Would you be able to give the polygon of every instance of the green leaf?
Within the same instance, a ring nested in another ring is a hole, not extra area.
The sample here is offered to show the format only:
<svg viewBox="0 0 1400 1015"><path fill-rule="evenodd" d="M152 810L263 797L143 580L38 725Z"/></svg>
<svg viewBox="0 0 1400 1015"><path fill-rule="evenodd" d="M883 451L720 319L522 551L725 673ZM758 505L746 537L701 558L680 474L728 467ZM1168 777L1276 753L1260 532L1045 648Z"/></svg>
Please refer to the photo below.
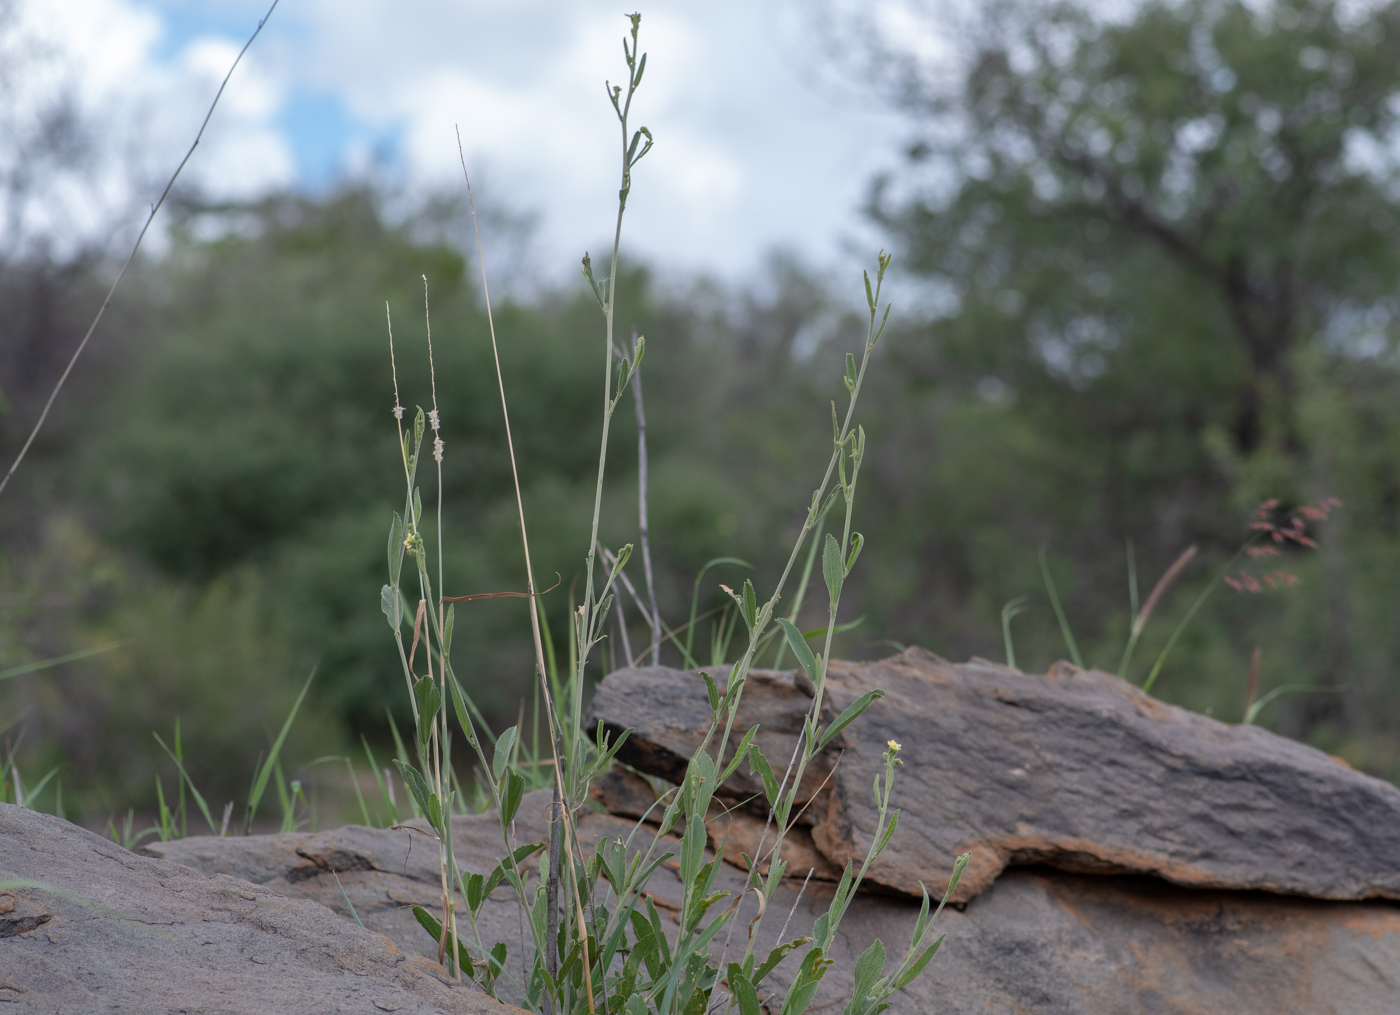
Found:
<svg viewBox="0 0 1400 1015"><path fill-rule="evenodd" d="M274 767L277 763L281 749L295 718L316 674L317 669L313 668L291 709L270 751L267 759L256 778L248 800L245 823L245 828L250 826Z"/></svg>
<svg viewBox="0 0 1400 1015"><path fill-rule="evenodd" d="M688 919L687 932L694 929L706 913L716 902L729 897L731 893L727 891L718 891L710 894L694 903L693 909Z"/></svg>
<svg viewBox="0 0 1400 1015"><path fill-rule="evenodd" d="M824 958L822 948L814 947L804 957L801 967L790 988L781 1010L781 1015L802 1015L810 1005L826 970L832 963Z"/></svg>
<svg viewBox="0 0 1400 1015"><path fill-rule="evenodd" d="M851 353L847 353L846 358L846 373L843 379L846 387L850 393L854 394L857 380L857 370L854 358Z"/></svg>
<svg viewBox="0 0 1400 1015"><path fill-rule="evenodd" d="M840 545L833 534L828 533L824 547L822 565L824 578L829 594L829 598L833 608L839 602L844 575L844 569Z"/></svg>
<svg viewBox="0 0 1400 1015"><path fill-rule="evenodd" d="M865 289L869 308L872 312L876 309L875 295L867 272L863 272Z"/></svg>
<svg viewBox="0 0 1400 1015"><path fill-rule="evenodd" d="M536 843L517 847L512 855L499 861L488 877L486 877L481 889L483 900L488 897L501 882L507 879L507 873L512 871L519 872L520 864L545 848L545 843ZM510 861L509 867L506 860Z"/></svg>
<svg viewBox="0 0 1400 1015"><path fill-rule="evenodd" d="M501 788L500 819L502 825L508 825L515 817L518 811L527 786L527 782L523 775L511 769L507 774Z"/></svg>
<svg viewBox="0 0 1400 1015"><path fill-rule="evenodd" d="M764 785L765 795L770 806L776 806L779 789L779 784L768 761L756 743L749 746L749 758L751 771L759 775Z"/></svg>
<svg viewBox="0 0 1400 1015"><path fill-rule="evenodd" d="M804 936L780 945L771 950L768 956L755 972L751 981L756 985L761 983L791 951L811 942L812 938L808 936Z"/></svg>
<svg viewBox="0 0 1400 1015"><path fill-rule="evenodd" d="M455 624L455 604L449 604L446 614L442 640L442 654L444 658L450 657L450 652L453 632Z"/></svg>
<svg viewBox="0 0 1400 1015"><path fill-rule="evenodd" d="M946 935L940 935L932 945L922 953L908 969L899 975L894 984L897 989L902 988L915 979L925 968L937 952Z"/></svg>
<svg viewBox="0 0 1400 1015"><path fill-rule="evenodd" d="M855 966L852 1007L870 997L873 988L883 972L886 955L884 946L881 940L877 938L858 959Z"/></svg>
<svg viewBox="0 0 1400 1015"><path fill-rule="evenodd" d="M729 966L728 979L729 988L738 1004L740 1015L762 1015L755 985L744 976L738 964L731 962Z"/></svg>
<svg viewBox="0 0 1400 1015"><path fill-rule="evenodd" d="M744 618L750 631L754 629L757 619L757 610L756 593L751 579L746 579L743 588L741 605Z"/></svg>
<svg viewBox="0 0 1400 1015"><path fill-rule="evenodd" d="M682 884L689 886L697 879L708 839L702 815L697 813L690 816L685 834L681 843L679 872Z"/></svg>
<svg viewBox="0 0 1400 1015"><path fill-rule="evenodd" d="M811 650L802 634L791 621L786 618L777 618L776 622L784 631L789 647L800 665L814 685L818 685L821 681L820 667L816 657Z"/></svg>
<svg viewBox="0 0 1400 1015"><path fill-rule="evenodd" d="M955 867L942 902L939 907L940 911L955 890L970 859L970 853L964 853L955 860Z"/></svg>
<svg viewBox="0 0 1400 1015"><path fill-rule="evenodd" d="M706 685L707 692L712 713L718 715L720 711L720 704L721 698L716 684L712 676L706 671L702 671L701 675Z"/></svg>
<svg viewBox="0 0 1400 1015"><path fill-rule="evenodd" d="M883 334L890 312L892 308L892 304L887 304L880 324L870 343L870 347L873 348Z"/></svg>
<svg viewBox="0 0 1400 1015"><path fill-rule="evenodd" d="M397 631L401 622L399 611L399 597L392 585L386 584L381 588L381 610L386 617L391 630Z"/></svg>
<svg viewBox="0 0 1400 1015"><path fill-rule="evenodd" d="M415 906L411 909L420 926L431 936L435 946L441 941L442 925L424 908L420 906ZM458 968L462 970L472 970L472 961L465 945L461 940L459 935L457 943L458 955ZM449 932L449 949L451 936Z"/></svg>
<svg viewBox="0 0 1400 1015"><path fill-rule="evenodd" d="M723 771L718 781L721 785L730 777L743 761L756 733L759 729L759 725L754 725L744 735L736 749L733 757Z"/></svg>
<svg viewBox="0 0 1400 1015"><path fill-rule="evenodd" d="M420 745L426 746L430 738L433 726L442 702L441 694L435 681L427 677L422 677L415 682L414 691L418 706L418 723L417 732Z"/></svg>
<svg viewBox="0 0 1400 1015"><path fill-rule="evenodd" d="M390 529L387 548L388 556L388 578L391 585L398 581L403 552L403 522L398 513L394 511Z"/></svg>
<svg viewBox="0 0 1400 1015"><path fill-rule="evenodd" d="M515 725L502 732L495 745L492 764L494 778L498 781L502 778L502 775L510 761L512 751L518 734L518 729Z"/></svg>
<svg viewBox="0 0 1400 1015"><path fill-rule="evenodd" d="M604 625L614 598L614 594L610 593L602 598L595 610L593 621L593 634L595 638L601 637Z"/></svg>
<svg viewBox="0 0 1400 1015"><path fill-rule="evenodd" d="M220 827L214 820L205 799L195 786L184 767L182 757L168 747L158 734L153 731L153 735L162 748L171 758L175 763L180 774L185 783L189 788L209 827L212 834L217 835Z"/></svg>
<svg viewBox="0 0 1400 1015"><path fill-rule="evenodd" d="M1058 595L1055 584L1051 576L1046 557L1046 549L1042 547L1039 554L1040 566L1044 583L1064 639L1074 665L1082 669L1084 665L1082 657Z"/></svg>
<svg viewBox="0 0 1400 1015"><path fill-rule="evenodd" d="M484 876L479 873L465 873L462 878L462 891L470 911L474 916L480 909L485 897L484 886Z"/></svg>
<svg viewBox="0 0 1400 1015"><path fill-rule="evenodd" d="M426 816L430 813L429 801L432 795L428 785L416 768L401 759L391 759L400 774L418 806L420 812Z"/></svg>
<svg viewBox="0 0 1400 1015"><path fill-rule="evenodd" d="M606 315L607 309L607 294L610 280L606 278L600 284L594 277L591 266L590 255L586 252L582 259L582 272L590 285L601 311Z"/></svg>
<svg viewBox="0 0 1400 1015"><path fill-rule="evenodd" d="M875 700L884 697L885 693L882 689L875 689L862 695L842 712L826 731L822 735L817 747L818 752L826 746L848 726L868 709Z"/></svg>
<svg viewBox="0 0 1400 1015"><path fill-rule="evenodd" d="M847 577L853 568L860 554L863 544L863 534L856 532L851 535L851 547L846 561L844 570Z"/></svg>
<svg viewBox="0 0 1400 1015"><path fill-rule="evenodd" d="M876 856L883 852L895 832L900 814L900 810L895 810L892 815L891 819L883 834L874 854Z"/></svg>

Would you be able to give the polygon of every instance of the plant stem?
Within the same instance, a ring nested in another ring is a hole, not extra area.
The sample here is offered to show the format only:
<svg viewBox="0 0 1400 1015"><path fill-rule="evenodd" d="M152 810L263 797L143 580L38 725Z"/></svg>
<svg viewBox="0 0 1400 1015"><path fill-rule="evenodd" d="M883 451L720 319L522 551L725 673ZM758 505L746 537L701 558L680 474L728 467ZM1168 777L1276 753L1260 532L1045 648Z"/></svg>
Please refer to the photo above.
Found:
<svg viewBox="0 0 1400 1015"><path fill-rule="evenodd" d="M642 373L639 366L632 380L635 410L638 432L638 487L639 535L644 573L650 608L650 624L652 631L651 664L658 667L661 639L661 626L657 604L649 541L647 428L642 386ZM633 348L637 348L637 330L633 327ZM629 649L628 656L631 666L631 653Z"/></svg>

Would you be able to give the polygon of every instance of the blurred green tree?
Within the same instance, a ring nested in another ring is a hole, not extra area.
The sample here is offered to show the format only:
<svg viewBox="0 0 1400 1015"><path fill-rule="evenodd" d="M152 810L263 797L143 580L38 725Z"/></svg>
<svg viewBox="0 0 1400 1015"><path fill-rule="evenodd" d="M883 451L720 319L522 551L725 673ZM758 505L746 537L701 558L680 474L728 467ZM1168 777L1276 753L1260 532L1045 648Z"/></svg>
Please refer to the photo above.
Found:
<svg viewBox="0 0 1400 1015"><path fill-rule="evenodd" d="M1294 704L1294 732L1375 727L1366 714L1395 693L1393 677L1358 672L1361 655L1395 657L1396 641L1383 612L1396 580L1367 563L1393 554L1396 497L1393 416L1377 400L1397 394L1394 351L1400 223L1400 4L1345 5L1329 1L1160 0L1106 13L1075 3L997 4L964 39L964 72L952 88L939 85L909 57L902 60L901 99L920 124L905 169L876 181L871 211L901 242L908 270L929 280L944 312L906 351L906 390L977 389L1003 436L972 435L973 447L996 443L1029 472L992 512L990 538L967 540L956 522L937 545L978 598L1012 572L1031 585L1033 564L1007 567L1006 538L1023 558L1039 539L1076 564L1079 622L1092 629L1100 665L1108 664L1124 630L1123 538L1135 537L1150 581L1188 542L1233 552L1249 507L1270 496L1297 503L1335 492L1355 508L1322 553L1331 562L1302 603L1327 623L1300 623L1292 608L1280 608L1297 636L1273 643L1290 655L1282 671L1347 687L1347 694ZM1261 637L1264 612L1224 603L1237 635ZM993 603L978 603L983 631Z"/></svg>

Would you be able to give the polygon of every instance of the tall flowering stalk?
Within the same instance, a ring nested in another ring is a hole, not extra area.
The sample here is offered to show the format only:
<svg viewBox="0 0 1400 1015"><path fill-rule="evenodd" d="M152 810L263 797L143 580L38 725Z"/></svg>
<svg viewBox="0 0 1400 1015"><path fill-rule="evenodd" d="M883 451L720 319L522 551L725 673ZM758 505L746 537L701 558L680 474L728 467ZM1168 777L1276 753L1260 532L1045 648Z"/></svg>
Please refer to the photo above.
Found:
<svg viewBox="0 0 1400 1015"><path fill-rule="evenodd" d="M503 984L517 1002L544 1013L677 1014L738 1007L742 1015L758 1015L761 984L786 956L808 945L781 1009L784 1015L802 1015L825 973L841 919L869 867L896 831L899 812L890 808L900 746L891 740L875 790L880 819L864 862L847 866L831 905L808 935L782 944L759 963L753 948L763 915L786 870L779 850L796 817L797 789L807 765L884 692L868 692L825 727L820 717L842 588L860 553L863 537L852 529L853 507L867 439L854 414L867 369L890 312L879 300L890 257L881 253L875 279L864 278L870 320L859 357L847 354L843 379L849 402L840 417L832 405L832 451L780 580L762 605L750 580L731 594L748 633L746 650L722 683L705 673L712 720L683 777L660 804L659 828L601 843L586 857L574 823L594 779L608 768L623 740L583 729L583 691L590 658L599 644L632 548L603 549L599 535L611 418L646 349L642 336L615 356L613 344L621 228L636 165L653 146L650 130L630 127L632 103L647 65L637 43L641 16L633 14L624 44L627 84L607 87L621 130L621 173L610 273L599 281L586 254L582 269L604 317L602 432L581 602L571 617L571 666L560 687L547 677L523 505L516 491L527 564L527 592L442 595L441 474L444 447L435 392L431 411L417 410L407 431L395 377L395 405L406 485L404 510L390 523L388 581L380 601L396 642L414 715L417 764L400 760L399 771L441 852L443 894L440 918L419 906L414 914L438 944L439 960L494 995ZM493 740L450 664L454 602L505 595L529 597L552 767L548 842L517 844L513 822L539 763L520 763L520 730L512 726ZM734 725L751 665L777 637L793 653L816 689L814 704L781 779L755 742L756 726L733 744ZM744 763L763 777L772 844L752 859L745 888L735 897L716 888L723 858L707 857L707 820L714 791ZM452 854L450 818L456 793L451 772L449 704L479 762L479 776L498 819L505 854L491 872L461 872ZM807 541L838 500L846 511L840 537L828 533L818 549L828 593L828 627L820 653L815 655L791 619L774 619L775 607ZM904 960L886 976L883 944L875 942L859 961L849 1015L871 1015L924 968L939 946L925 943L937 915L926 897ZM479 935L479 917L492 890L502 883L513 888L530 941L517 966L505 941L488 946ZM438 587L431 584L417 475L428 432L438 472ZM645 886L659 865L674 858L684 889L678 931L668 935ZM721 969L710 950L750 894L759 901L741 958ZM418 607L410 608L403 591L405 557L416 563ZM459 934L455 893L465 902L466 941ZM544 855L534 875L521 865L541 850ZM415 669L420 638L425 645L425 676ZM944 903L968 859L959 858ZM607 567L600 581L595 566L600 547ZM486 293L493 348L496 340Z"/></svg>

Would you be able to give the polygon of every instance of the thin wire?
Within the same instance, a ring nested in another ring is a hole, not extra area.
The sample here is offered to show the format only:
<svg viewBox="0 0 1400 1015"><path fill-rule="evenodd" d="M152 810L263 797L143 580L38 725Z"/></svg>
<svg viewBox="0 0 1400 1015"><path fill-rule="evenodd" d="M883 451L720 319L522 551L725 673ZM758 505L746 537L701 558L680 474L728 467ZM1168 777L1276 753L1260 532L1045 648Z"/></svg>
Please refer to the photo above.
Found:
<svg viewBox="0 0 1400 1015"><path fill-rule="evenodd" d="M84 337L73 354L48 399L34 427L15 461L0 484L1 494L23 460L45 422L54 402L88 343L137 253L146 233L181 172L193 154L235 69L272 14L280 0L274 1L236 57L221 84L194 140L157 201L152 207L131 251Z"/></svg>

